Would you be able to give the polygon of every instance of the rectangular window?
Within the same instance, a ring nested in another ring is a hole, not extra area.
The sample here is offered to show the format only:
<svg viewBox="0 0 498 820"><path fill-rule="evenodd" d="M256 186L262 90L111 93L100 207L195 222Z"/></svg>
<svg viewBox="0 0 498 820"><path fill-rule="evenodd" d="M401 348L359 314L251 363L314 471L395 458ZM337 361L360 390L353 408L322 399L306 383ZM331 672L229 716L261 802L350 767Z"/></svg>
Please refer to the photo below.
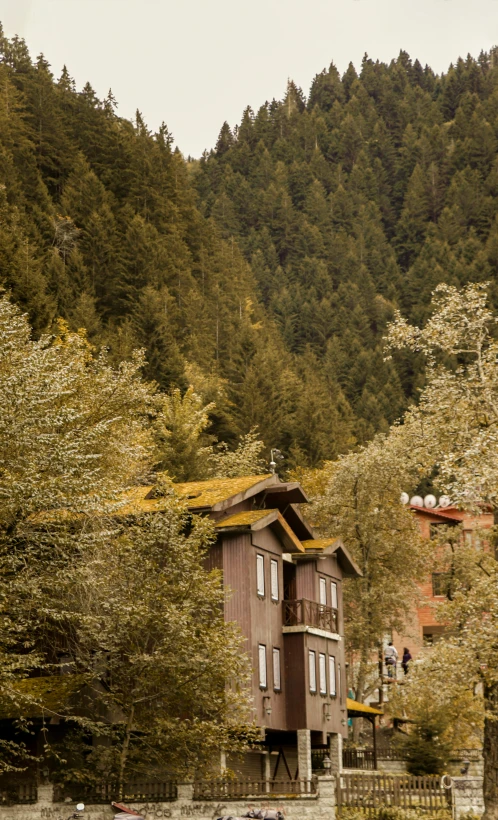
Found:
<svg viewBox="0 0 498 820"><path fill-rule="evenodd" d="M270 563L271 575L271 597L272 601L278 602L279 598L278 570L278 562L272 559Z"/></svg>
<svg viewBox="0 0 498 820"><path fill-rule="evenodd" d="M264 597L265 593L265 585L264 562L264 556L257 553L257 592L258 596Z"/></svg>
<svg viewBox="0 0 498 820"><path fill-rule="evenodd" d="M336 676L335 657L329 655L329 693L331 697L335 697L337 693L336 690Z"/></svg>
<svg viewBox="0 0 498 820"><path fill-rule="evenodd" d="M275 691L281 691L281 680L280 657L280 648L273 648L273 685Z"/></svg>
<svg viewBox="0 0 498 820"><path fill-rule="evenodd" d="M339 696L339 700L341 704L342 702L342 687L341 668L341 664L338 664L337 667L338 688Z"/></svg>
<svg viewBox="0 0 498 820"><path fill-rule="evenodd" d="M319 653L319 677L320 695L327 695L326 668L326 658L325 654Z"/></svg>
<svg viewBox="0 0 498 820"><path fill-rule="evenodd" d="M331 606L332 608L337 610L338 608L337 585L336 582L332 581L331 584Z"/></svg>
<svg viewBox="0 0 498 820"><path fill-rule="evenodd" d="M259 644L258 650L259 658L259 684L260 688L265 689L267 688L267 677L266 654L266 645Z"/></svg>
<svg viewBox="0 0 498 820"><path fill-rule="evenodd" d="M321 605L326 606L327 602L326 591L326 579L321 577L320 576L319 587L319 600Z"/></svg>
<svg viewBox="0 0 498 820"><path fill-rule="evenodd" d="M316 693L316 658L315 651L309 649L309 687L311 693Z"/></svg>
<svg viewBox="0 0 498 820"><path fill-rule="evenodd" d="M444 572L440 573L432 573L432 580L433 596L447 596L450 590L451 580L451 574L448 572Z"/></svg>

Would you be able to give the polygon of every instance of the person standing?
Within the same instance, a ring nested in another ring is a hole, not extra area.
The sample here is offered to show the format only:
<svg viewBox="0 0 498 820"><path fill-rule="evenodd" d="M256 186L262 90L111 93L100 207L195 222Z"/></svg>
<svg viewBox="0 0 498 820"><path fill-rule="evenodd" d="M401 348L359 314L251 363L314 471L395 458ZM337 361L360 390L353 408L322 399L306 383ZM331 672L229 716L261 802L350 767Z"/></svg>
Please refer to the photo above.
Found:
<svg viewBox="0 0 498 820"><path fill-rule="evenodd" d="M411 653L407 647L405 647L403 651L402 661L401 664L403 671L405 675L408 673L409 669L409 664L412 659Z"/></svg>
<svg viewBox="0 0 498 820"><path fill-rule="evenodd" d="M384 652L385 663L387 668L387 676L390 678L396 678L396 666L398 657L398 653L392 641L390 641Z"/></svg>

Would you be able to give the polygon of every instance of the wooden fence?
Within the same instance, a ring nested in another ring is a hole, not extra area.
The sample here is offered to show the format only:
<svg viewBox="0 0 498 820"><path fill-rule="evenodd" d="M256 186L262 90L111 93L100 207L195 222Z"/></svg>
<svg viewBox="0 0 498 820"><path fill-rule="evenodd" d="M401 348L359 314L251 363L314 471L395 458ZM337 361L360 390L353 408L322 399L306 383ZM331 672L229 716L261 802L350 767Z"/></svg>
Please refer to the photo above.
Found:
<svg viewBox="0 0 498 820"><path fill-rule="evenodd" d="M283 798L290 795L316 795L317 787L315 777L311 780L261 780L257 781L243 779L217 778L212 780L201 781L194 783L194 800L224 800L242 798L258 798L262 796L277 796Z"/></svg>
<svg viewBox="0 0 498 820"><path fill-rule="evenodd" d="M337 804L339 814L343 808L354 808L363 812L372 818L380 808L388 806L414 810L418 813L423 812L435 813L451 811L451 790L443 787L439 776L424 776L392 775L381 773L343 773L338 777Z"/></svg>

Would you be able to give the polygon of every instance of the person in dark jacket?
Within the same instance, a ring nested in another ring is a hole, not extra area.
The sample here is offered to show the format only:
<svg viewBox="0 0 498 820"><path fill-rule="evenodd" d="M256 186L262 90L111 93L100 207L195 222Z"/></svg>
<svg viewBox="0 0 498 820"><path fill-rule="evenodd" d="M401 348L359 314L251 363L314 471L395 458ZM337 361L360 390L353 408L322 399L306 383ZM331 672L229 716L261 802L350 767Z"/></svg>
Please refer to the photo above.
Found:
<svg viewBox="0 0 498 820"><path fill-rule="evenodd" d="M402 662L401 664L405 675L408 673L409 669L409 664L412 659L409 649L406 646L403 651Z"/></svg>

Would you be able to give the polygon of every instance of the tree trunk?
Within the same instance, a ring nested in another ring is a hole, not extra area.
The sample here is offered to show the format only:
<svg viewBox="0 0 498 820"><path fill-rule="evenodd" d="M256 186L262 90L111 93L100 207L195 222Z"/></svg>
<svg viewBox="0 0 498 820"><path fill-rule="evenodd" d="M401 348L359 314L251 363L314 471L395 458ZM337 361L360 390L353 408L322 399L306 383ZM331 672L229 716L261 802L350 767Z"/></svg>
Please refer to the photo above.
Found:
<svg viewBox="0 0 498 820"><path fill-rule="evenodd" d="M134 717L134 705L132 704L128 717L126 726L125 735L120 756L119 785L119 794L121 800L124 795L124 774L129 750L130 740Z"/></svg>
<svg viewBox="0 0 498 820"><path fill-rule="evenodd" d="M357 680L355 692L355 698L357 702L363 703L364 696L369 664L369 648L364 646L361 651L360 659L359 663ZM362 723L361 719L357 718L353 720L353 740L356 744L358 742Z"/></svg>
<svg viewBox="0 0 498 820"><path fill-rule="evenodd" d="M484 795L485 809L484 820L498 820L498 683L484 689L485 709L484 740L483 754L484 760Z"/></svg>

